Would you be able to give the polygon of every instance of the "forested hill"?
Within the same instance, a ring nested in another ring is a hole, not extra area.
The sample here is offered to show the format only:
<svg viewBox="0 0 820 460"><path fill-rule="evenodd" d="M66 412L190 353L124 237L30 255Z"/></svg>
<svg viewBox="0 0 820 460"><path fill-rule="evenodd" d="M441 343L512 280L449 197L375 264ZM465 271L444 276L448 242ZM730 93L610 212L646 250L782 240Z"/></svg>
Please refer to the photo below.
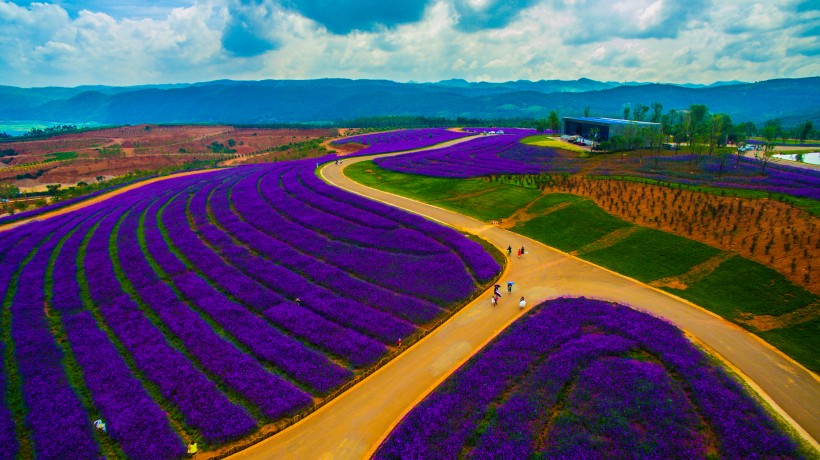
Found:
<svg viewBox="0 0 820 460"><path fill-rule="evenodd" d="M0 86L0 121L33 120L67 123L135 124L140 123L262 123L319 122L346 120L362 117L396 115L456 118L461 117L490 119L509 118L543 118L553 109L565 116L581 115L588 106L591 115L621 117L625 105L662 103L664 110L688 108L692 104L706 104L712 113L728 113L734 122L751 121L758 122L779 117L785 127L809 118L820 125L820 78L782 79L750 83L729 83L698 87L663 84L621 84L584 79L573 81L522 81L502 83L471 83L461 80L451 80L435 83L400 83L382 80L321 79L317 80L217 81L203 83L128 87L89 86L73 88L23 88Z"/></svg>

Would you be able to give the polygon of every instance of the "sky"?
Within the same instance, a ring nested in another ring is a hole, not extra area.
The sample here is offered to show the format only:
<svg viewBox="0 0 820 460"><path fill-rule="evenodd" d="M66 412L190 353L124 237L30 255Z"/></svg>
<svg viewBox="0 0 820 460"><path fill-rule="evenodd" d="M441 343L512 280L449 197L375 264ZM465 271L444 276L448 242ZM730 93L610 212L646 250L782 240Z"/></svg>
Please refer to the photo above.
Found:
<svg viewBox="0 0 820 460"><path fill-rule="evenodd" d="M717 81L810 77L820 75L820 0L772 0L756 2L741 0L199 0L118 0L58 0L42 2L0 0L0 85L29 86L129 85L200 82L222 79L245 80L341 78L428 82L456 78L474 81L544 80L589 78L596 80L711 84Z"/></svg>

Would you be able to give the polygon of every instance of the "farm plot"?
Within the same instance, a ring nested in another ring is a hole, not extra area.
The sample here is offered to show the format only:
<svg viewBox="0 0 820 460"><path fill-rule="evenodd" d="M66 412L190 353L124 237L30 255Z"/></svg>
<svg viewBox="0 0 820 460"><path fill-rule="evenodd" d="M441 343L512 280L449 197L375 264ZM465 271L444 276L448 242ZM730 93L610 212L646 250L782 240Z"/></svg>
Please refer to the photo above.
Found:
<svg viewBox="0 0 820 460"><path fill-rule="evenodd" d="M521 144L522 133L483 136L460 144L438 149L416 152L403 155L374 159L377 165L388 170L406 173L439 177L464 178L501 174L538 174L548 172L558 172L571 173L577 170L570 159L562 159L560 170L554 168L560 155L551 149Z"/></svg>
<svg viewBox="0 0 820 460"><path fill-rule="evenodd" d="M186 442L197 442L205 449L245 436L266 424L282 421L315 405L380 361L397 339L408 337L457 306L497 274L501 267L482 248L451 229L332 188L314 176L314 160L237 168L159 182L74 212L0 233L0 281L3 309L0 318L0 457L71 458L117 457L176 458L184 454ZM107 433L95 432L91 423L100 417L107 423Z"/></svg>
<svg viewBox="0 0 820 460"><path fill-rule="evenodd" d="M620 305L581 298L561 298L544 303L520 319L441 384L400 422L375 453L376 459L431 458L800 458L800 451L744 389L691 344L678 329L664 321Z"/></svg>
<svg viewBox="0 0 820 460"><path fill-rule="evenodd" d="M366 147L356 153L360 155L366 155L415 149L429 146L456 139L462 138L474 134L466 132L453 131L441 128L424 128L422 129L412 129L366 134L352 136L333 141L330 145L361 144Z"/></svg>

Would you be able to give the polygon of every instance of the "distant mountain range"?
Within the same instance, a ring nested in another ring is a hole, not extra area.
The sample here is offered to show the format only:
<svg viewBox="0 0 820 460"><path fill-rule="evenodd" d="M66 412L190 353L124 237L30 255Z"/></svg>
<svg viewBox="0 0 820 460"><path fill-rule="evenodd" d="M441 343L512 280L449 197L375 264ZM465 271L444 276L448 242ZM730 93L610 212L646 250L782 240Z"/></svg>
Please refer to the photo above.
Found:
<svg viewBox="0 0 820 460"><path fill-rule="evenodd" d="M67 123L127 124L153 123L298 123L344 121L362 117L395 115L455 118L462 117L487 119L544 118L554 109L564 116L579 116L588 106L591 115L621 117L624 105L662 103L665 110L687 108L692 104L706 104L712 113L728 113L735 122L752 121L759 124L768 119L780 118L784 126L794 125L807 118L820 125L820 77L796 79L778 79L753 83L721 82L706 86L665 84L604 82L587 79L571 80L514 81L503 83L469 82L462 80L447 80L435 83L401 83L383 80L359 80L337 79L241 81L222 80L202 83L134 86L126 87L97 86L28 88L0 86L0 121L34 120Z"/></svg>

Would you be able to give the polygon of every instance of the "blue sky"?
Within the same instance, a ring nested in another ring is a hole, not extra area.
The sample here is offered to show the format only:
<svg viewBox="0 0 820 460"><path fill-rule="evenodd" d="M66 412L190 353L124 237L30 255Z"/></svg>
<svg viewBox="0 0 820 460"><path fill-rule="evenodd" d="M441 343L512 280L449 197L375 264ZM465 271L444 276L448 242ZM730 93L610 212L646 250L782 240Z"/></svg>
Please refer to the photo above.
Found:
<svg viewBox="0 0 820 460"><path fill-rule="evenodd" d="M331 77L426 81L461 78L471 81L493 81L590 78L607 81L637 81L709 83L728 80L752 81L820 75L820 0L773 0L757 2L738 0L431 0L173 0L158 2L143 0L58 0L42 2L0 0L0 84L19 86L129 85L217 80L306 79Z"/></svg>

